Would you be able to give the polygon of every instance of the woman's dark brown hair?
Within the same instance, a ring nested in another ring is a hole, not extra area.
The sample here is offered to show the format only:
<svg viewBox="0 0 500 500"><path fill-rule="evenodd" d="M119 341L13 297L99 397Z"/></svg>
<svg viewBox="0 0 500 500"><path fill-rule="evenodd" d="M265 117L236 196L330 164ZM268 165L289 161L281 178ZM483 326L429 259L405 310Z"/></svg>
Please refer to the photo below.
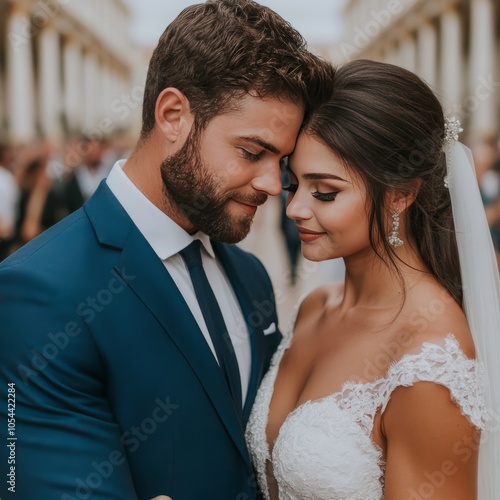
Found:
<svg viewBox="0 0 500 500"><path fill-rule="evenodd" d="M307 51L305 41L295 29L272 10L249 0L210 0L204 3L188 7L169 25L161 37L150 61L145 89L141 138L147 138L155 125L155 108L158 95L167 87L177 88L188 98L197 128L204 128L210 119L234 106L238 98L250 92L260 97L273 97L306 105L306 111L324 100L331 91L333 67Z"/></svg>
<svg viewBox="0 0 500 500"><path fill-rule="evenodd" d="M397 66L366 60L358 60L339 67L336 73L333 93L329 101L316 110L305 125L304 131L316 137L332 150L345 164L359 175L367 190L371 245L385 262L392 265L402 279L397 266L397 253L387 240L388 233L386 200L388 192L393 189L410 194L417 191L414 203L404 212L405 226L410 233L420 257L427 268L458 302L462 305L462 289L457 247L454 230L450 195L444 184L446 173L445 157L442 150L444 133L444 116L441 104L429 87L416 75Z"/></svg>

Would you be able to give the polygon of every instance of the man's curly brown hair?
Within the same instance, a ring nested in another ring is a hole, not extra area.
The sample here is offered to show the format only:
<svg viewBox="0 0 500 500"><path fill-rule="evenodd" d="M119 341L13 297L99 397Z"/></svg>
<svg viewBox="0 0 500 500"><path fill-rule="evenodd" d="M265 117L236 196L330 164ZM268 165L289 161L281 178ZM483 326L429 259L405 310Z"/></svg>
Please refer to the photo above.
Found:
<svg viewBox="0 0 500 500"><path fill-rule="evenodd" d="M146 139L154 128L156 102L160 93L167 87L177 88L188 98L198 128L204 128L212 118L237 106L237 99L246 94L276 98L304 105L307 112L325 100L330 94L334 71L330 64L311 54L307 49L304 39L291 25L270 9L249 0L210 0L205 3L188 7L169 25L161 37L150 62L145 89L141 138Z"/></svg>

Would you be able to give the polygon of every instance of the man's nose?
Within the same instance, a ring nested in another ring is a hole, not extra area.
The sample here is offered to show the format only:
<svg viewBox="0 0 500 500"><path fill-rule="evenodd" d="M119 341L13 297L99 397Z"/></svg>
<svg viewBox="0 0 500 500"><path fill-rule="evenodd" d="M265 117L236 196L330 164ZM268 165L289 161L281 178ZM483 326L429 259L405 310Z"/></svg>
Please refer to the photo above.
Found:
<svg viewBox="0 0 500 500"><path fill-rule="evenodd" d="M280 194L282 190L282 186L280 176L280 167L279 162L274 165L263 165L261 171L257 177L255 177L252 183L252 187L257 191L263 192L270 196L274 196Z"/></svg>

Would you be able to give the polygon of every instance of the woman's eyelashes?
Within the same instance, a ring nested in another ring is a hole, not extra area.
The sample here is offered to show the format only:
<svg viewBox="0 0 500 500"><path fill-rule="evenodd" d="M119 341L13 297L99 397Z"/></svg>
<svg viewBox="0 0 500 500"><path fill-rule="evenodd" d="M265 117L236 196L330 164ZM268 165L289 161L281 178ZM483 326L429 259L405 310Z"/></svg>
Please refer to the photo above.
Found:
<svg viewBox="0 0 500 500"><path fill-rule="evenodd" d="M338 191L324 192L314 191L310 193L314 198L320 201L327 202L334 201L339 192ZM295 193L298 189L298 183L290 183L284 187L283 185L283 190L291 193Z"/></svg>
<svg viewBox="0 0 500 500"><path fill-rule="evenodd" d="M324 192L326 193L316 191L312 193L311 193L313 197L321 201L327 202L334 201L338 193L339 192Z"/></svg>

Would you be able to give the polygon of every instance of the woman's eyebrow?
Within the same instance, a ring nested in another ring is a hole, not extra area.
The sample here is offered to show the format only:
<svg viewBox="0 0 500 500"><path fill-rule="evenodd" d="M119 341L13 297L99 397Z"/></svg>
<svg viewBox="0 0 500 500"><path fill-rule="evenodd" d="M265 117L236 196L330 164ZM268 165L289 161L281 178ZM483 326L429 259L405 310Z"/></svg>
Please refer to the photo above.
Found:
<svg viewBox="0 0 500 500"><path fill-rule="evenodd" d="M302 177L307 180L318 180L329 179L338 180L344 182L350 182L338 176L333 174L323 173L307 173L302 175Z"/></svg>

